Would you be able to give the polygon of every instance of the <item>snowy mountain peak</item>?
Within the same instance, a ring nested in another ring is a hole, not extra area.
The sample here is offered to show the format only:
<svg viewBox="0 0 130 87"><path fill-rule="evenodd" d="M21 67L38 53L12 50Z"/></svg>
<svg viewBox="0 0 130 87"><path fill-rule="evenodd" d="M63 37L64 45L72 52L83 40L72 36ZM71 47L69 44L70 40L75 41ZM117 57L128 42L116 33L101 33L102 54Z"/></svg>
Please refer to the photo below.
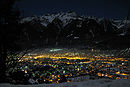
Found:
<svg viewBox="0 0 130 87"><path fill-rule="evenodd" d="M76 14L78 13L71 11L68 12L62 12L50 14L46 14L41 16L35 16L23 18L20 22L22 23L29 22L33 24L38 23L39 23L43 26L46 27L49 25L47 24L53 23L57 26L59 26L59 24L62 28L69 24L71 24L72 21L76 20L77 22L76 26L79 28L82 28L82 23L87 22L86 24L89 23L91 21L91 23L90 24L92 25L90 26L95 26L96 22L99 26L101 26L105 32L110 31L114 31L112 30L119 32L121 33L119 34L127 34L123 32L127 32L127 30L130 26L130 21L126 20L111 20L103 18L99 18L101 19L91 16L80 16ZM56 23L54 22L58 22L54 19L59 19L61 23ZM92 22L91 19L92 20L93 20Z"/></svg>
<svg viewBox="0 0 130 87"><path fill-rule="evenodd" d="M40 23L44 26L46 26L50 23L52 23L52 21L56 18L60 19L63 23L63 26L66 26L69 22L70 24L71 20L75 20L78 16L75 12L69 12L65 13L63 12L59 12L61 13L52 14L48 14L41 16L37 17L39 16L35 17L37 16L31 17L29 17L22 19L21 23L33 21L31 20L38 20L42 22Z"/></svg>

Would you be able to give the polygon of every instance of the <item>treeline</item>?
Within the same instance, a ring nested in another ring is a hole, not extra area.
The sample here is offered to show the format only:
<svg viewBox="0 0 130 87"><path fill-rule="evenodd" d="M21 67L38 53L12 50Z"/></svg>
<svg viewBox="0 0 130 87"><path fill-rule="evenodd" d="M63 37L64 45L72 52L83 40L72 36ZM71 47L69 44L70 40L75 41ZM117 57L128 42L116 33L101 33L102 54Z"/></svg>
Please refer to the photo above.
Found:
<svg viewBox="0 0 130 87"><path fill-rule="evenodd" d="M7 70L6 64L8 57L7 59L8 55L7 57L9 51L13 52L14 51L19 50L20 48L17 44L16 46L16 42L18 39L17 35L18 37L20 33L21 32L19 28L20 28L19 21L20 15L20 11L16 9L13 8L13 6L16 0L0 0L0 83L5 82L6 82L6 68Z"/></svg>

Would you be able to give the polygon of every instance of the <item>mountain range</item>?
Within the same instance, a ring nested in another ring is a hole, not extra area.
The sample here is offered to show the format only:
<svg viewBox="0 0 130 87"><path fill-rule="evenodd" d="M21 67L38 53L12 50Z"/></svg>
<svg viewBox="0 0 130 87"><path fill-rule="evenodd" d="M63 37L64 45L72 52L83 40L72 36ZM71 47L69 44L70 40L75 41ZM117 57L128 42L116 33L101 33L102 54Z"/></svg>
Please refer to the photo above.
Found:
<svg viewBox="0 0 130 87"><path fill-rule="evenodd" d="M29 38L27 39L33 42L41 43L44 45L56 45L54 46L63 45L87 45L91 46L90 45L98 47L104 46L108 48L113 47L120 47L129 46L130 42L129 40L130 38L130 21L128 20L118 20L102 18L98 18L91 16L81 16L77 14L74 12L69 12L65 13L63 12L59 12L61 13L48 14L40 16L33 16L24 18L20 20L20 24L21 24L24 35L22 36Z"/></svg>

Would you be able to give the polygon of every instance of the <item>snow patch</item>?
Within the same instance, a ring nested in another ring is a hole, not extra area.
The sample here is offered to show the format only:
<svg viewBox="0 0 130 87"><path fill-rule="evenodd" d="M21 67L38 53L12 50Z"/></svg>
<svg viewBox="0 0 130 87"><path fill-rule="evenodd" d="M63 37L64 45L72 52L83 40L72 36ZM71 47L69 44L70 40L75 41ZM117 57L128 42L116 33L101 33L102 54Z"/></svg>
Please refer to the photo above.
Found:
<svg viewBox="0 0 130 87"><path fill-rule="evenodd" d="M57 84L56 83L50 84L45 84L31 85L13 85L6 83L8 84L2 83L4 84L0 84L0 87L130 87L130 79L125 80L125 79L114 80L104 79L101 79L97 80L89 80L81 82L72 82L66 83L68 82Z"/></svg>

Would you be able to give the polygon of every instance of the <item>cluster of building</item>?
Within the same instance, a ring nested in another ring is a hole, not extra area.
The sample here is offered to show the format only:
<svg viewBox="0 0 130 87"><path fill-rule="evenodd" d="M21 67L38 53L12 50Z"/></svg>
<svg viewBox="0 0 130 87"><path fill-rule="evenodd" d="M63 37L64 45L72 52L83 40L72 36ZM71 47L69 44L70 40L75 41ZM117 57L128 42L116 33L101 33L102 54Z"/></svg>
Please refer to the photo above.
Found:
<svg viewBox="0 0 130 87"><path fill-rule="evenodd" d="M86 79L98 79L102 78L115 79L129 79L130 77L130 65L129 58L121 58L108 55L101 55L103 54L95 55L96 54L92 55L92 54L94 50L91 50L92 53L86 53L81 51L79 52L75 51L77 52L53 52L38 54L30 54L26 55L21 59L16 67L16 70L21 70L28 74L29 78L33 79L35 83L53 83L68 82L73 81L73 78L77 77L88 76L90 77Z"/></svg>

